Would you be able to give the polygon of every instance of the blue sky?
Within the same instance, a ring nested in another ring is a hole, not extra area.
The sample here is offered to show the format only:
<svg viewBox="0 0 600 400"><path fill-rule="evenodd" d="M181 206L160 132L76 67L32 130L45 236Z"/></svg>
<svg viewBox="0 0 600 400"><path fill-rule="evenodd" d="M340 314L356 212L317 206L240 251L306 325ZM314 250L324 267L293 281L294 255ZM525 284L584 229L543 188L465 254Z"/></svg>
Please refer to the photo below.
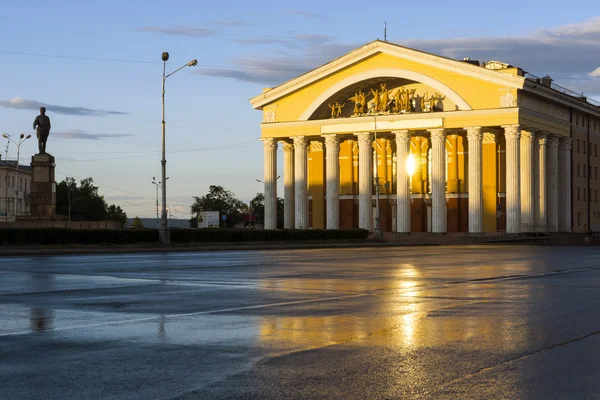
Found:
<svg viewBox="0 0 600 400"><path fill-rule="evenodd" d="M557 83L600 98L600 7L596 1L579 1L575 4L552 1L524 1L517 6L477 1L435 1L416 3L383 0L373 4L357 1L335 2L313 1L294 2L244 1L212 2L183 0L171 2L158 1L48 2L22 0L3 3L0 50L0 132L15 135L30 132L40 102L48 106L53 128L47 150L57 158L57 181L69 175L80 179L92 176L109 203L120 204L130 216L151 217L155 214L155 187L151 184L152 176L160 176L160 126L161 52L170 52L169 71L196 57L199 66L182 70L167 80L167 156L169 205L174 216L187 219L193 196L202 196L211 184L224 185L245 202L263 189L255 179L262 179L263 155L260 134L261 113L252 109L248 100L267 86L273 86L378 38L383 38L383 21L388 21L388 41L455 58L492 59L513 63L540 77L549 73ZM38 149L34 138L21 146L21 158L26 162ZM9 147L9 158L16 158L15 146Z"/></svg>

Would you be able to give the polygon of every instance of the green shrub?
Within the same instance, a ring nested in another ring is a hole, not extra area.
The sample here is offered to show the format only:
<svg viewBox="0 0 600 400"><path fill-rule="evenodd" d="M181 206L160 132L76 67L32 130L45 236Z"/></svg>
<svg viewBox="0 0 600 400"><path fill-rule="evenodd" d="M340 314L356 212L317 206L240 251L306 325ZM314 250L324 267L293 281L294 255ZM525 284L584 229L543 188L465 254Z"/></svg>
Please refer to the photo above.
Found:
<svg viewBox="0 0 600 400"><path fill-rule="evenodd" d="M152 243L158 242L158 231L154 229L128 229L120 230L98 229L67 229L57 228L21 229L9 228L0 230L0 245L19 245L36 244L40 245L77 244L119 244ZM172 243L217 242L249 242L253 241L270 242L283 241L356 240L365 239L368 235L368 231L361 229L335 230L264 230L242 229L172 229L171 234Z"/></svg>

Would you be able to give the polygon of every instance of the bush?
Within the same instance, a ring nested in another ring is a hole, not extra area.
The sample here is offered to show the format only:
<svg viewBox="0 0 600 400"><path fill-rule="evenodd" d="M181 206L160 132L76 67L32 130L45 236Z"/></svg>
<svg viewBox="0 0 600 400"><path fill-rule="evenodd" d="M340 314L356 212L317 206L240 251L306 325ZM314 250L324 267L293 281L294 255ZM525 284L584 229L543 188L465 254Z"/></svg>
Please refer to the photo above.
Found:
<svg viewBox="0 0 600 400"><path fill-rule="evenodd" d="M41 245L62 244L124 244L154 242L158 241L158 234L157 230L151 229L129 230L87 229L39 228L23 229L7 228L9 229L0 229L0 244L5 245L16 245L37 244Z"/></svg>
<svg viewBox="0 0 600 400"><path fill-rule="evenodd" d="M21 229L9 228L0 230L0 245L23 245L32 244L45 245L68 244L119 244L152 243L158 242L158 231L154 229L128 229L120 230L98 229L83 229L41 228ZM172 243L216 242L284 241L353 240L365 239L368 235L368 231L361 229L335 230L263 230L241 229L171 229L171 239Z"/></svg>

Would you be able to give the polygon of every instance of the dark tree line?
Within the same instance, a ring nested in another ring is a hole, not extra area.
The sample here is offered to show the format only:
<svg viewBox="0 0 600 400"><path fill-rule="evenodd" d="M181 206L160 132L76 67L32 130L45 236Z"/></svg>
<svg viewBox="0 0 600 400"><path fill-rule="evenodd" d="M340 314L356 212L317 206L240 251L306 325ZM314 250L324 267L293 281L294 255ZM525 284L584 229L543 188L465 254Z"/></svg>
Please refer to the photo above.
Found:
<svg viewBox="0 0 600 400"><path fill-rule="evenodd" d="M232 226L244 221L244 216L249 214L255 216L257 223L264 224L264 195L259 193L247 204L240 200L230 191L221 186L211 185L207 194L201 197L194 196L194 202L191 207L192 218L190 221L190 227L197 227L197 217L201 211L217 211L222 215L227 215L227 226ZM283 199L278 198L278 213L277 211L278 228L283 228ZM222 227L226 224L221 219L220 223Z"/></svg>
<svg viewBox="0 0 600 400"><path fill-rule="evenodd" d="M56 209L57 215L69 215L69 202L70 204L70 210L71 220L76 221L118 221L123 227L127 220L127 216L120 206L113 205L108 205L102 196L98 192L98 187L93 184L93 178L88 178L81 180L79 186L73 177L67 177L61 182L57 184L56 195Z"/></svg>

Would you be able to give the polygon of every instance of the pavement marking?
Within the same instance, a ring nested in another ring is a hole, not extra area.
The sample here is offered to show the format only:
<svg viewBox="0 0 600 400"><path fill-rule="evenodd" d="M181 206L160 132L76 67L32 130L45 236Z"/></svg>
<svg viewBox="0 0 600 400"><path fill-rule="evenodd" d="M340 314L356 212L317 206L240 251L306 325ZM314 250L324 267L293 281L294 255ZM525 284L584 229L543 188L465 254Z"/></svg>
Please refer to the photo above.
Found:
<svg viewBox="0 0 600 400"><path fill-rule="evenodd" d="M325 301L342 300L361 297L375 296L369 292L364 294L360 294L341 296L284 302L264 304L260 304L251 306L236 307L214 310L210 310L187 313L172 314L163 316L159 316L106 322L57 328L51 328L43 332L57 332L103 326L125 324L158 320L162 318L176 318L192 316L212 314L253 309L258 309L282 306L320 302ZM11 332L0 334L0 337L21 336L40 332L27 331Z"/></svg>

